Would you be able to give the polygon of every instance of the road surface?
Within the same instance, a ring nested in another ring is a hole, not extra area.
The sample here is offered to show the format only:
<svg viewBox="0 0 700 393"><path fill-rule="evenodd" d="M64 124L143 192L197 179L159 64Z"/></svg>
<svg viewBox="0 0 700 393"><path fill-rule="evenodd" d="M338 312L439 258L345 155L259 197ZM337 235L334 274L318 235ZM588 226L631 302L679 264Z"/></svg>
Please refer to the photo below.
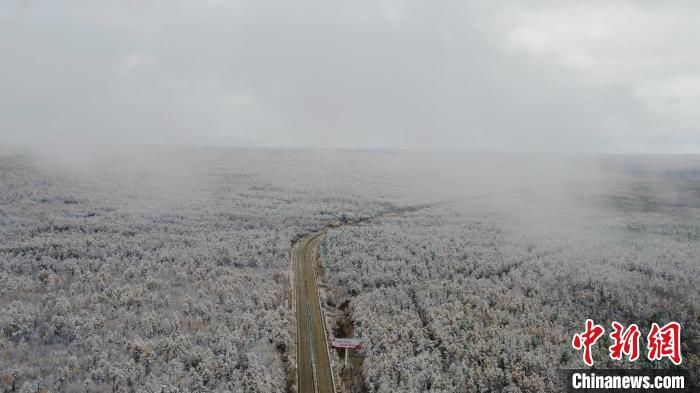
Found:
<svg viewBox="0 0 700 393"><path fill-rule="evenodd" d="M327 335L321 311L316 280L314 251L321 237L325 231L319 231L306 236L299 241L293 251L293 257L296 303L297 329L297 383L299 393L334 393L334 383L329 358Z"/></svg>

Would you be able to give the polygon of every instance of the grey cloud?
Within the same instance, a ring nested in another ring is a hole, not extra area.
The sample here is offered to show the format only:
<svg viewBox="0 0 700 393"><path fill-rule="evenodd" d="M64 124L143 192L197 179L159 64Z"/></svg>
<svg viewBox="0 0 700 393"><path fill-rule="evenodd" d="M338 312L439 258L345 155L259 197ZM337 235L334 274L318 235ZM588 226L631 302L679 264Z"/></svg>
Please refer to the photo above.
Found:
<svg viewBox="0 0 700 393"><path fill-rule="evenodd" d="M659 102L669 103L666 85L679 75L692 74L693 57L682 54L696 42L686 36L673 42L673 63L659 66L652 54L658 43L635 43L640 49L631 52L615 41L585 36L585 29L563 30L551 27L570 16L579 26L597 28L591 19L607 10L601 5L582 6L564 2L538 2L526 9L521 3L461 2L285 2L211 1L67 2L11 2L0 7L0 47L4 60L0 66L0 103L4 109L0 122L0 139L11 142L55 138L74 138L104 141L287 146L438 148L481 150L687 152L700 145L700 137L693 130L699 119L686 114L693 94L670 98L679 102L674 110L659 110ZM630 23L656 21L652 28L673 37L673 18L683 22L685 4L663 7L651 3L620 3L608 11L638 15ZM539 49L513 38L520 31L529 31L541 40ZM587 63L574 65L563 50L575 44ZM630 26L597 26L603 35L630 31ZM688 24L678 23L687 34ZM643 33L647 25L636 26Z"/></svg>

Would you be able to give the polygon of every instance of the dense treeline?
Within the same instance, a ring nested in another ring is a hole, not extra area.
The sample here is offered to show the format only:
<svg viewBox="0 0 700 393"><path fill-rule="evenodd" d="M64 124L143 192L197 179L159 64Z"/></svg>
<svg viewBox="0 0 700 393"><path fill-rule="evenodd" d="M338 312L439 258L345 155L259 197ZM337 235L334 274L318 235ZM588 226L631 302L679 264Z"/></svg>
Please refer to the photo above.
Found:
<svg viewBox="0 0 700 393"><path fill-rule="evenodd" d="M195 173L172 173L171 167L131 173L103 167L98 176L42 166L22 157L0 157L0 391L118 391L219 391L282 392L294 384L295 350L294 315L289 303L288 253L294 238L342 215L371 215L386 207L382 201L359 200L359 190L349 191L334 183L305 190L301 167L314 168L308 161L295 165L290 156L286 173L277 173L275 163L250 152L237 157L213 156Z"/></svg>
<svg viewBox="0 0 700 393"><path fill-rule="evenodd" d="M477 155L469 162L441 156L442 162L397 153L139 148L129 147L129 159L104 153L85 161L55 163L9 154L0 155L0 390L5 391L167 392L210 391L282 392L294 389L296 360L294 310L290 302L289 251L294 240L333 221L351 223L358 217L382 217L329 231L321 245L324 297L331 332L359 334L368 344L363 358L364 386L353 387L374 392L405 391L557 391L556 368L581 366L580 354L570 348L571 335L582 330L586 317L608 326L613 319L647 329L650 322L683 322L684 367L697 370L700 339L698 333L698 244L700 240L698 184L691 169L672 177L678 162L662 169L672 182L633 183L616 162L606 164L611 175L600 179L594 168L577 163L560 170L565 176L540 176L543 169L555 167L550 161ZM594 356L598 365L609 366L604 342ZM604 185L595 194L587 193L582 184ZM561 199L562 189L575 196ZM341 359L333 358L337 372Z"/></svg>
<svg viewBox="0 0 700 393"><path fill-rule="evenodd" d="M698 212L686 206L656 204L657 210L640 210L640 204L617 204L608 196L609 208L588 210L582 205L548 222L531 222L514 213L504 214L507 209L491 210L495 203L483 203L481 207L457 203L418 211L399 217L386 217L369 224L332 230L323 241L320 250L325 281L332 290L325 293L329 316L343 314L334 306L348 304L356 335L368 344L363 366L366 388L371 392L562 392L557 368L584 368L580 353L571 349L571 336L584 330L584 321L590 317L611 331L611 321L639 325L644 335L641 341L642 358L646 353L646 335L653 321L662 324L675 320L682 324L683 366L695 373L700 365L700 249ZM642 359L633 364L610 360L607 352L610 341L607 335L595 346L594 360L599 367L649 367L649 362ZM673 366L666 359L660 365ZM628 195L629 201L641 198Z"/></svg>

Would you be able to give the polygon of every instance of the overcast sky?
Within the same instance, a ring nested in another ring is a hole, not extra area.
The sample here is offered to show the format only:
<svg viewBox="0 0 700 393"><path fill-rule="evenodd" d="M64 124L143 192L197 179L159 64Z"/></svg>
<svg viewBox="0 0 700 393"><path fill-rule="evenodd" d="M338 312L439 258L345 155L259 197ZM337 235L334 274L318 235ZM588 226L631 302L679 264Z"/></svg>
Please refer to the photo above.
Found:
<svg viewBox="0 0 700 393"><path fill-rule="evenodd" d="M0 1L0 143L52 140L72 140L241 146L397 148L648 153L700 153L700 2L692 1L360 1L88 0Z"/></svg>

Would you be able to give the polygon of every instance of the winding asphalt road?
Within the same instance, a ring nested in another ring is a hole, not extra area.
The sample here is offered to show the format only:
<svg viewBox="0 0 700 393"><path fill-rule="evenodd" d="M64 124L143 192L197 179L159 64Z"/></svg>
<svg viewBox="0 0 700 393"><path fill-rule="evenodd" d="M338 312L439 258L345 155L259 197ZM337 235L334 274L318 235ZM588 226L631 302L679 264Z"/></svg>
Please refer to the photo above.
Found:
<svg viewBox="0 0 700 393"><path fill-rule="evenodd" d="M334 382L329 360L328 341L320 305L316 276L314 251L321 237L326 231L320 231L304 236L296 245L293 251L293 260L295 281L297 328L297 380L299 393L335 393Z"/></svg>

